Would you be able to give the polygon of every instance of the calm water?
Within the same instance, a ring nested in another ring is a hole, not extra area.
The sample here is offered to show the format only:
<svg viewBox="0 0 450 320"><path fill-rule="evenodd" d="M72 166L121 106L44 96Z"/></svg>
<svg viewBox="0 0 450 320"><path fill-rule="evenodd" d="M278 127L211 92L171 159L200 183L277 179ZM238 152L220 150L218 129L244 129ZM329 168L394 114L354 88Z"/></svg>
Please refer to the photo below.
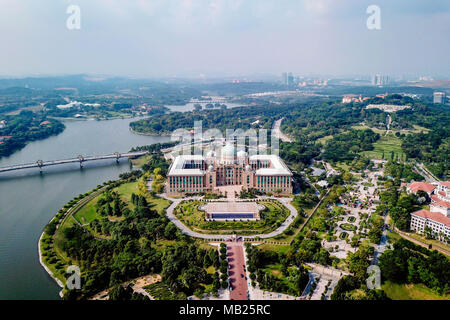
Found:
<svg viewBox="0 0 450 320"><path fill-rule="evenodd" d="M75 164L45 168L42 176L37 169L0 174L0 299L59 299L58 293L60 289L41 266L38 259L37 244L43 228L61 207L75 196L91 189L104 181L117 178L120 173L130 170L130 164L126 159L122 159L119 164L109 161L86 163L82 170ZM60 135L41 141L31 143L20 151L7 158L0 159L0 166L34 162L39 159L46 160L62 159L82 155L108 154L114 152L127 152L131 147L169 141L169 137L142 136L131 133L128 126L130 118L106 121L89 121L67 122L65 131Z"/></svg>

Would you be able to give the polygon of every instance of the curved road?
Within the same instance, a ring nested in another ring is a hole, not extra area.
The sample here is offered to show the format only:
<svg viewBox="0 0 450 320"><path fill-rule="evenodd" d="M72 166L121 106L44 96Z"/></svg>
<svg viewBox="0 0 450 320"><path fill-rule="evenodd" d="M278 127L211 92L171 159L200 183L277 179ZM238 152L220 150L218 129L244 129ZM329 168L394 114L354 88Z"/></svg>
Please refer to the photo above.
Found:
<svg viewBox="0 0 450 320"><path fill-rule="evenodd" d="M189 236L198 238L214 240L212 239L226 239L234 236L233 234L225 235L203 234L204 233L195 232L190 229L185 225L175 216L173 212L176 207L184 200L199 200L201 197L194 197L182 199L169 198L166 194L162 194L158 196L173 202L169 206L166 211L166 215L170 221L174 223L183 233ZM257 235L243 236L243 238L253 239L259 237L257 238L265 239L273 237L278 235L284 232L294 220L298 213L295 207L293 207L290 202L293 200L289 198L261 197L261 199L272 199L276 200L280 202L290 210L290 214L282 224L275 230L269 233L265 234Z"/></svg>
<svg viewBox="0 0 450 320"><path fill-rule="evenodd" d="M292 142L292 139L282 132L280 128L281 124L281 123L284 118L282 118L277 120L274 122L273 129L271 129L275 132L276 136L284 142Z"/></svg>

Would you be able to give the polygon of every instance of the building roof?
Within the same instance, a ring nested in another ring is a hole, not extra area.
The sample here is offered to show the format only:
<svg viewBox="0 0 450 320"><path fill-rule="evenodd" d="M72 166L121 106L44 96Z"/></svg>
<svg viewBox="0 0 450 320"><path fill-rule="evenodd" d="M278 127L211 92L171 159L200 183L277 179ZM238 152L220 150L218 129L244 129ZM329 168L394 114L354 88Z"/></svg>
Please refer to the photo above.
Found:
<svg viewBox="0 0 450 320"><path fill-rule="evenodd" d="M201 155L181 155L176 157L175 157L174 161L170 167L168 172L168 176L172 176L177 175L182 176L199 175L203 175L205 171L197 168L185 168L185 165L187 161L201 161L205 158Z"/></svg>
<svg viewBox="0 0 450 320"><path fill-rule="evenodd" d="M438 212L431 212L427 210L423 209L412 213L410 214L413 215L418 216L426 219L441 223L447 226L448 227L450 227L450 218L449 218Z"/></svg>
<svg viewBox="0 0 450 320"><path fill-rule="evenodd" d="M278 155L253 155L249 157L249 161L267 160L271 162L271 167L267 168L261 168L257 170L256 171L256 175L264 176L277 175L292 175L291 171L288 168Z"/></svg>
<svg viewBox="0 0 450 320"><path fill-rule="evenodd" d="M419 191L432 192L436 187L435 185L429 184L425 182L413 182L408 185L408 189L415 193L416 193Z"/></svg>
<svg viewBox="0 0 450 320"><path fill-rule="evenodd" d="M446 187L449 188L450 188L450 181L441 181L440 183L441 185Z"/></svg>
<svg viewBox="0 0 450 320"><path fill-rule="evenodd" d="M432 198L432 205L441 206L441 207L450 208L450 202L445 201L440 199L437 195L433 195Z"/></svg>

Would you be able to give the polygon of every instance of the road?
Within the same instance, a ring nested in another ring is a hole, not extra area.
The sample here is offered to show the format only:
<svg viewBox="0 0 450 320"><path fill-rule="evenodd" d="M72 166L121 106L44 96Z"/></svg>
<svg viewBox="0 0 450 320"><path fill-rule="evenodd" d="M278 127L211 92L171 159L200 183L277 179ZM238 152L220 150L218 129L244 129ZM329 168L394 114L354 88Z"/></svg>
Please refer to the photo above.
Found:
<svg viewBox="0 0 450 320"><path fill-rule="evenodd" d="M281 141L286 142L292 142L292 139L291 139L281 131L280 127L281 125L281 123L284 118L282 118L280 119L275 121L272 129L275 134Z"/></svg>
<svg viewBox="0 0 450 320"><path fill-rule="evenodd" d="M422 163L417 163L416 162L415 167L419 174L423 176L428 183L438 182L438 179L427 169L426 169Z"/></svg>
<svg viewBox="0 0 450 320"><path fill-rule="evenodd" d="M200 200L200 197L193 197L182 199L178 199L167 197L166 193L159 196L172 202L170 206L166 209L166 215L170 221L174 223L183 233L189 236L199 238L212 240L215 239L221 239L226 240L233 236L232 234L226 235L222 235L206 234L200 233L193 231L183 224L173 213L175 208L184 200ZM284 222L275 230L271 232L266 234L245 236L243 238L251 239L258 238L264 239L273 237L278 235L284 232L295 219L298 213L296 208L291 205L292 198L261 197L261 199L272 199L277 200L290 210L290 214Z"/></svg>

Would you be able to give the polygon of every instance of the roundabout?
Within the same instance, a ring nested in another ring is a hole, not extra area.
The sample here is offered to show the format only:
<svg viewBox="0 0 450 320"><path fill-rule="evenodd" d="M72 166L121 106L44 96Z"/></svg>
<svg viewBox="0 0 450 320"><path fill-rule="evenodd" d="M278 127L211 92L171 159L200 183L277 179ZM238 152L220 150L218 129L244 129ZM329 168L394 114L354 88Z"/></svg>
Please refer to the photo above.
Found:
<svg viewBox="0 0 450 320"><path fill-rule="evenodd" d="M193 228L192 225L188 226L185 219L180 217L179 206L186 206L186 204L194 205L192 211L199 210L197 206L207 204L200 197L174 198L169 197L165 194L161 194L158 196L172 202L166 211L166 215L170 221L176 225L181 230L183 234L193 237L209 240L226 240L237 235L245 239L265 239L274 237L283 233L295 219L298 214L297 209L291 204L292 198L278 198L265 196L256 198L257 202L264 202L273 203L286 210L286 217L270 230L265 230L261 232L256 231L254 232L249 232L248 228L243 230L237 230L236 226L220 230L220 232L213 230ZM231 225L233 223L254 223L258 221L235 221L210 221L210 223L227 223ZM208 221L198 221L196 223L204 223ZM212 200L208 203L220 202Z"/></svg>

